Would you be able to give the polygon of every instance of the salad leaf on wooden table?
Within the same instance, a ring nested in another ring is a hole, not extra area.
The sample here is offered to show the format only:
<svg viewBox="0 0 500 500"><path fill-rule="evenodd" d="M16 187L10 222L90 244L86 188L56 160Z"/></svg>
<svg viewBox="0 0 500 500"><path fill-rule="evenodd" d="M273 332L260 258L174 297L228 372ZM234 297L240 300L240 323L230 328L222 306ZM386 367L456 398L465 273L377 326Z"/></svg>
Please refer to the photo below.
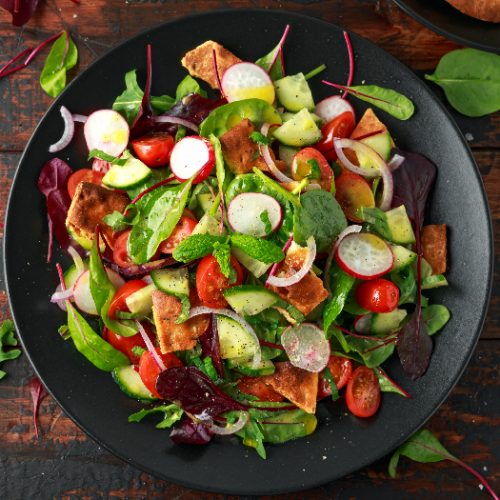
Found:
<svg viewBox="0 0 500 500"><path fill-rule="evenodd" d="M183 414L183 410L175 404L164 404L148 408L144 408L137 412L132 414L128 418L128 422L140 422L146 416L156 413L163 413L163 418L155 427L158 429L162 429L169 428L181 418Z"/></svg>
<svg viewBox="0 0 500 500"><path fill-rule="evenodd" d="M12 24L15 26L21 26L28 22L33 15L40 0L0 0L0 6L7 11L12 14Z"/></svg>
<svg viewBox="0 0 500 500"><path fill-rule="evenodd" d="M13 348L18 345L18 342L14 335L15 331L13 321L6 319L8 320L4 320L0 326L0 363L8 360L12 360L18 358L21 354L21 350ZM0 380L6 376L6 372L0 369Z"/></svg>

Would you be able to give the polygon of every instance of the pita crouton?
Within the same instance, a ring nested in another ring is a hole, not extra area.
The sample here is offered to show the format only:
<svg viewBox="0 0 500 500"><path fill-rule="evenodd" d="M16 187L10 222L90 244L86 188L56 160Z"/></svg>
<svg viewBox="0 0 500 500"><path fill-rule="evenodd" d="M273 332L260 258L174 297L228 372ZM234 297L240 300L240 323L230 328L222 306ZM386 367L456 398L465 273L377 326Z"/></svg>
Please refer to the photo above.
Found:
<svg viewBox="0 0 500 500"><path fill-rule="evenodd" d="M167 294L159 290L155 290L152 295L152 307L153 315L162 354L166 354L170 352L187 350L195 347L197 339L207 330L210 321L209 317L205 315L189 319L187 322L177 324L176 321L181 313L182 309L181 301L176 297Z"/></svg>
<svg viewBox="0 0 500 500"><path fill-rule="evenodd" d="M294 306L305 315L309 314L313 310L324 300L328 297L328 291L324 288L322 280L317 277L311 270L304 278L297 283L293 285L285 287L269 287L282 298ZM307 249L293 245L287 253L284 263L276 275L279 277L286 277L292 275L300 269L307 255Z"/></svg>
<svg viewBox="0 0 500 500"><path fill-rule="evenodd" d="M103 222L103 217L115 211L123 212L130 200L126 194L108 189L96 184L85 182L81 182L77 187L70 206L66 220L66 224L67 228L78 236L93 239L96 226L100 225L105 236L108 242L112 242L112 229Z"/></svg>
<svg viewBox="0 0 500 500"><path fill-rule="evenodd" d="M442 224L440 225L427 225L422 228L422 236L423 256L428 261L432 268L433 274L442 274L446 272L447 262L447 242L446 225Z"/></svg>
<svg viewBox="0 0 500 500"><path fill-rule="evenodd" d="M445 0L458 10L467 15L484 21L500 23L500 0Z"/></svg>
<svg viewBox="0 0 500 500"><path fill-rule="evenodd" d="M387 127L380 121L371 108L368 108L365 112L352 133L350 139L357 139L364 136L372 134L378 131L387 131Z"/></svg>
<svg viewBox="0 0 500 500"><path fill-rule="evenodd" d="M226 69L235 64L241 62L239 58L221 45L216 42L209 40L198 46L185 54L181 61L182 65L186 68L191 76L199 78L210 84L213 89L217 89L218 85L217 78L214 70L213 57L213 52L215 49L218 73L221 78Z"/></svg>
<svg viewBox="0 0 500 500"><path fill-rule="evenodd" d="M318 387L318 373L311 372L295 367L289 362L275 362L275 373L262 377L263 382L270 386L273 390L283 396L298 407L308 413L315 413Z"/></svg>

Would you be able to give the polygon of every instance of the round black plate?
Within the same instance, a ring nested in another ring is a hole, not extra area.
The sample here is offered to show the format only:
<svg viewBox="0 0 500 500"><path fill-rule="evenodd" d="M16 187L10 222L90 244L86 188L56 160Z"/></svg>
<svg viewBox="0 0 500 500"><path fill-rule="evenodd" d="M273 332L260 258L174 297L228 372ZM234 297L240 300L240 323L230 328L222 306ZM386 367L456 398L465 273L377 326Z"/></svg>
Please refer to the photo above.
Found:
<svg viewBox="0 0 500 500"><path fill-rule="evenodd" d="M393 0L404 11L426 27L458 43L480 49L500 53L500 23L493 23L480 20L466 15L461 12L444 0Z"/></svg>
<svg viewBox="0 0 500 500"><path fill-rule="evenodd" d="M450 286L432 295L452 311L452 320L436 338L433 357L427 374L415 383L403 377L397 358L387 364L387 369L414 397L410 400L385 394L379 414L371 420L359 420L347 414L343 402L320 404L318 430L310 437L280 446L268 446L268 460L261 460L255 452L230 439L220 439L205 447L175 446L169 441L168 432L155 429L152 421L128 425L127 416L143 406L123 395L108 374L95 368L75 350L71 340L63 341L56 330L65 320L65 314L48 300L57 283L55 267L46 263L47 227L44 203L35 186L41 166L50 156L46 150L63 132L59 109L62 103L73 112L87 114L96 109L108 107L122 90L124 73L135 67L144 82L146 43L152 43L154 64L153 94L173 93L184 73L179 61L185 51L208 39L217 40L243 58L251 61L268 52L277 43L287 22L292 28L286 44L287 72L308 71L324 61L330 66L323 76L336 82L346 82L348 63L341 29L322 21L282 12L236 10L199 15L167 23L138 36L117 47L80 75L55 102L38 126L23 155L11 192L6 222L5 263L10 304L26 353L49 391L72 419L100 444L133 465L155 475L197 489L244 494L278 493L313 487L345 475L383 457L418 429L442 403L468 363L481 329L489 297L492 267L492 237L488 207L479 174L465 141L447 112L417 77L389 55L362 38L352 34L352 43L357 56L356 80L396 88L415 101L417 112L411 120L402 122L380 112L398 144L404 149L422 152L434 161L440 170L430 208L430 221L449 225ZM60 155L75 168L86 166L86 152L79 124L73 144ZM332 94L317 78L312 87L317 98ZM365 105L353 101L359 116ZM55 261L69 258L56 255Z"/></svg>

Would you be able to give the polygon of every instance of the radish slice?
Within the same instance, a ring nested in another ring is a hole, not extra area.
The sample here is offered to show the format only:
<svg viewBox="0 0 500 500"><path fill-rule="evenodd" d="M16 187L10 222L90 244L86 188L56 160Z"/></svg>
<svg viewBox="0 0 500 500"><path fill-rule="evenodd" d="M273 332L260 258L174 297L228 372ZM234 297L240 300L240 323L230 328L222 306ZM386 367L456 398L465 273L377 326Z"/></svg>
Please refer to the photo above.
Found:
<svg viewBox="0 0 500 500"><path fill-rule="evenodd" d="M96 171L97 172L105 174L108 172L112 165L111 163L96 157L95 157L92 162L92 170Z"/></svg>
<svg viewBox="0 0 500 500"><path fill-rule="evenodd" d="M59 284L56 289L54 293L52 295L50 301L53 303L55 303L71 299L73 295L73 291L71 287L63 291L61 285Z"/></svg>
<svg viewBox="0 0 500 500"><path fill-rule="evenodd" d="M170 167L174 175L178 180L183 181L189 179L194 175L199 172L199 174L194 182L195 184L202 181L208 176L214 165L215 161L215 156L213 148L210 142L203 138L198 136L188 136L177 142L172 150L170 161Z"/></svg>
<svg viewBox="0 0 500 500"><path fill-rule="evenodd" d="M327 365L330 355L330 345L325 336L324 332L315 325L310 323L303 323L303 324L290 327L285 330L281 337L281 342L289 358L292 365L310 372L321 372Z"/></svg>
<svg viewBox="0 0 500 500"><path fill-rule="evenodd" d="M275 90L271 79L264 69L254 63L246 62L241 62L231 66L224 72L221 83L223 93L228 101L231 102L252 98L259 98L273 105L275 97Z"/></svg>
<svg viewBox="0 0 500 500"><path fill-rule="evenodd" d="M296 284L304 278L310 270L316 257L316 244L314 239L312 236L307 239L307 248L308 250L307 255L301 268L295 273L290 276L286 277L269 276L265 284L278 287L287 287ZM292 245L289 251L293 252L294 250Z"/></svg>
<svg viewBox="0 0 500 500"><path fill-rule="evenodd" d="M127 146L130 132L129 127L125 119L116 111L109 109L105 109L94 112L90 115L86 121L84 127L84 134L89 151L93 149L98 149L112 156L120 156Z"/></svg>
<svg viewBox="0 0 500 500"><path fill-rule="evenodd" d="M62 135L60 139L49 147L49 152L54 153L59 151L65 148L71 141L74 135L75 126L73 117L69 111L65 106L61 106L60 111L62 117L64 121L64 130Z"/></svg>
<svg viewBox="0 0 500 500"><path fill-rule="evenodd" d="M177 117L166 115L159 115L161 116L154 116L153 120L158 123L169 123L182 126L191 130L198 134L200 128L195 124L187 120Z"/></svg>
<svg viewBox="0 0 500 500"><path fill-rule="evenodd" d="M294 179L290 178L281 172L276 165L271 155L270 150L268 145L263 144L259 144L259 148L260 152L263 157L266 164L270 171L273 175L278 181L283 183L294 182ZM267 123L264 123L261 128L261 132L266 138L268 135L271 124Z"/></svg>
<svg viewBox="0 0 500 500"><path fill-rule="evenodd" d="M345 99L340 96L336 95L324 99L317 104L315 108L314 113L320 117L323 121L323 122L327 123L331 121L341 114L345 112L351 112L355 118L354 110L350 103Z"/></svg>
<svg viewBox="0 0 500 500"><path fill-rule="evenodd" d="M341 268L347 273L359 279L374 279L390 271L393 265L394 256L388 244L383 240L377 236L369 233L348 234L340 243L337 250L336 255L337 260Z"/></svg>
<svg viewBox="0 0 500 500"><path fill-rule="evenodd" d="M367 334L371 332L371 326L373 315L372 313L366 313L368 314L361 315L356 318L354 322L354 328L356 332L360 333Z"/></svg>
<svg viewBox="0 0 500 500"><path fill-rule="evenodd" d="M90 274L89 270L85 270L78 278L73 287L73 296L75 304L82 312L93 315L98 315L98 314L90 289ZM121 276L114 270L106 268L106 271L111 282L116 289L121 287L125 282Z"/></svg>
<svg viewBox="0 0 500 500"><path fill-rule="evenodd" d="M258 237L266 236L266 228L264 223L261 218L262 213L266 211L271 225L271 230L274 231L278 228L282 220L282 211L281 206L275 199L268 195L260 193L247 192L237 195L230 203L227 212L228 223L234 231Z"/></svg>

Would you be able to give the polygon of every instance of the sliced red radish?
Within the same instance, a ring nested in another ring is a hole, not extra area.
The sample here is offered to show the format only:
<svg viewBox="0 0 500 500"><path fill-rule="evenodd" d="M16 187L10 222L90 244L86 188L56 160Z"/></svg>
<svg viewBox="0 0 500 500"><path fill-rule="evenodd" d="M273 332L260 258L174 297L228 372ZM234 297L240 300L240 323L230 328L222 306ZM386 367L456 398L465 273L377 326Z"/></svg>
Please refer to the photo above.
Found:
<svg viewBox="0 0 500 500"><path fill-rule="evenodd" d="M373 279L381 276L390 271L393 265L394 256L388 244L378 236L368 233L348 234L340 243L336 252L336 258L341 268L347 273L359 279Z"/></svg>
<svg viewBox="0 0 500 500"><path fill-rule="evenodd" d="M314 112L326 123L330 122L338 116L345 112L350 112L355 116L354 110L350 103L345 99L338 95L336 95L324 99L317 104Z"/></svg>
<svg viewBox="0 0 500 500"><path fill-rule="evenodd" d="M360 333L367 334L371 332L371 326L373 317L373 313L366 313L368 314L361 315L356 318L354 322L354 328L356 332Z"/></svg>
<svg viewBox="0 0 500 500"><path fill-rule="evenodd" d="M267 216L271 225L271 230L274 231L278 228L282 220L282 211L281 206L275 199L268 195L260 193L247 192L239 194L231 201L227 210L228 223L234 231L258 237L262 237L266 235L266 225L263 221L263 213L267 211Z"/></svg>
<svg viewBox="0 0 500 500"><path fill-rule="evenodd" d="M231 66L224 72L221 83L223 93L229 102L252 98L258 98L272 104L275 98L275 90L271 79L264 69L254 63L246 62L241 62Z"/></svg>
<svg viewBox="0 0 500 500"><path fill-rule="evenodd" d="M198 173L193 183L196 184L201 182L208 177L215 163L215 156L213 148L209 141L199 136L188 136L177 142L172 150L170 161L170 167L175 177L180 181L184 181L189 179Z"/></svg>
<svg viewBox="0 0 500 500"><path fill-rule="evenodd" d="M84 134L89 151L93 149L97 149L115 157L120 156L127 146L130 132L129 127L125 119L116 111L109 109L102 109L91 114L86 121L84 127Z"/></svg>
<svg viewBox="0 0 500 500"><path fill-rule="evenodd" d="M310 372L321 372L327 365L330 355L330 345L325 336L324 332L315 325L310 323L304 323L287 328L281 336L281 342L292 365Z"/></svg>
<svg viewBox="0 0 500 500"><path fill-rule="evenodd" d="M93 315L98 315L96 308L90 289L90 274L89 270L85 270L78 278L73 287L73 296L75 304L82 312ZM111 282L116 289L120 288L125 282L121 276L112 269L106 268L106 271Z"/></svg>

